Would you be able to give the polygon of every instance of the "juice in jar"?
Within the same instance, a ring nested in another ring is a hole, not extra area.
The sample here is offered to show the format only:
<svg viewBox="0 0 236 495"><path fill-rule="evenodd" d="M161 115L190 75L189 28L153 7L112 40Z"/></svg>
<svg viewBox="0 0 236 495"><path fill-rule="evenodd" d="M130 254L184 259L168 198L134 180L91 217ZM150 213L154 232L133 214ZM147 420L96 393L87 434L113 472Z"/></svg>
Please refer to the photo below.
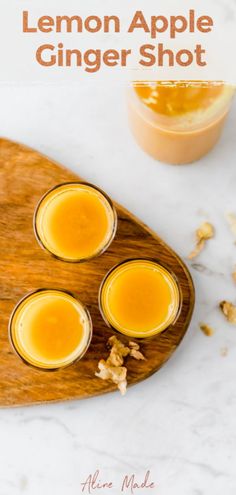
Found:
<svg viewBox="0 0 236 495"><path fill-rule="evenodd" d="M137 83L130 89L128 99L128 110L131 129L139 145L148 153L156 159L171 164L187 164L199 159L211 150L217 142L221 134L231 103L234 92L234 87L221 83L205 82L177 82L173 81L165 82L156 81L148 83Z"/></svg>

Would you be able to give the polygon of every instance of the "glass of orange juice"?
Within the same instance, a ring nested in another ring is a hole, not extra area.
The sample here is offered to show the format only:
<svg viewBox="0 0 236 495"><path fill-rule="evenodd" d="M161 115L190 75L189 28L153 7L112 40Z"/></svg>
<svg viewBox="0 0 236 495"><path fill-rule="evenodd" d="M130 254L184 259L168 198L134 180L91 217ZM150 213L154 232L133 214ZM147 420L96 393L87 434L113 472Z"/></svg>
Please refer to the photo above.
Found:
<svg viewBox="0 0 236 495"><path fill-rule="evenodd" d="M140 82L132 85L128 94L128 110L131 129L138 143L145 151L156 159L166 163L175 164L185 164L193 162L199 159L211 150L217 142L221 134L232 100L235 91L235 87L219 82L188 81L184 82L172 81L166 82L162 81L146 82Z"/></svg>
<svg viewBox="0 0 236 495"><path fill-rule="evenodd" d="M68 366L82 358L89 346L92 336L92 323L90 315L85 306L71 293L63 290L53 289L40 289L29 294L20 301L15 308L11 316L9 324L9 337L13 347L17 354L25 363L42 370L51 371L55 371Z"/></svg>
<svg viewBox="0 0 236 495"><path fill-rule="evenodd" d="M127 336L135 338L144 338L151 337L165 330L176 321L181 307L181 295L178 283L175 276L157 261L144 258L146 259L135 259L127 260L114 267L105 277L100 288L99 299L100 310L105 321L110 326L115 330Z"/></svg>
<svg viewBox="0 0 236 495"><path fill-rule="evenodd" d="M96 187L90 184L82 182L72 182L58 185L49 191L43 196L38 205L34 217L34 228L36 237L41 246L56 257L64 261L71 262L79 262L86 261L103 253L109 246L114 238L117 227L117 218L116 211L109 197L102 191Z"/></svg>

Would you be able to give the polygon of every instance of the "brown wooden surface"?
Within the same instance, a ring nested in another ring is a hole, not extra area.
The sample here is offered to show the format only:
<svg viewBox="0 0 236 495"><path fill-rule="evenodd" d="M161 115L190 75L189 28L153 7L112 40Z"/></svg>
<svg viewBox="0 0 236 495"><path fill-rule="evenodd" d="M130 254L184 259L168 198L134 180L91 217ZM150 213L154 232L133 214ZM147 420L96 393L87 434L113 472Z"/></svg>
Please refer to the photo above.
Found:
<svg viewBox="0 0 236 495"><path fill-rule="evenodd" d="M112 332L105 325L99 311L97 301L98 290L103 277L110 268L122 260L132 257L153 257L159 259L168 268L174 271L179 280L183 299L182 311L175 325L153 339L142 343L142 349L147 359L144 363L127 359L129 384L134 384L146 378L159 369L176 349L188 327L194 304L194 290L190 276L184 264L174 252L157 236L120 206L117 206L119 220L117 236L106 253L90 262L79 264L70 264L56 260L40 248L35 239L32 227L33 212L39 199L49 188L65 181L78 179L77 176L35 151L4 139L0 139L0 406L15 406L90 397L114 390L114 386L95 377L95 373L99 359L107 356L106 343ZM69 368L53 373L35 370L23 364L12 350L8 338L8 323L9 317L17 301L27 293L41 287L64 288L77 293L82 301L87 305L93 319L94 333L90 349L82 360Z"/></svg>

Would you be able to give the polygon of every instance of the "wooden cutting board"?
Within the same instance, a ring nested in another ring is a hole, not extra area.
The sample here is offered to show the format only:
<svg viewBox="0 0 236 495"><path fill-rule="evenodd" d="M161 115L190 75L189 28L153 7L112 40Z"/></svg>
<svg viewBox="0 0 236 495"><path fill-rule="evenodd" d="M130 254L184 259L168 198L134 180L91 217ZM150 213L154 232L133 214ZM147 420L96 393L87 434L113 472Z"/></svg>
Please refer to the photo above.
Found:
<svg viewBox="0 0 236 495"><path fill-rule="evenodd" d="M0 406L17 406L85 398L105 393L114 390L114 385L94 377L99 359L107 356L106 343L112 332L104 323L98 308L98 289L103 278L109 269L122 260L133 257L149 257L156 258L177 275L180 284L183 300L182 310L176 324L158 336L142 343L142 350L146 357L146 361L127 360L129 384L134 384L143 380L155 372L168 360L179 344L188 327L194 304L194 290L191 278L185 265L180 259L158 236L122 207L117 204L118 218L118 230L116 238L106 253L92 261L80 264L70 264L57 260L41 249L35 239L32 227L33 213L39 199L48 189L63 181L78 180L77 176L39 153L19 144L0 138ZM82 360L69 368L53 373L35 370L23 364L13 351L8 340L8 323L11 312L20 298L29 292L41 287L46 288L64 288L78 294L91 313L94 326L94 335L88 352Z"/></svg>

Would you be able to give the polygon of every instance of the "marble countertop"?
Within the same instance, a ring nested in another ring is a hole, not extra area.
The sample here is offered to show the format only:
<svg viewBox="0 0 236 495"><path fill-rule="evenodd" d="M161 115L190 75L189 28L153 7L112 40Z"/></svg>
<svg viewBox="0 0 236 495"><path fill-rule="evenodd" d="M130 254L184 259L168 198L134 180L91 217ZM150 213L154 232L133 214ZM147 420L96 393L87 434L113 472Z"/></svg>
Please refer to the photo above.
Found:
<svg viewBox="0 0 236 495"><path fill-rule="evenodd" d="M165 495L236 495L235 457L236 449L236 389L235 384L236 358L236 328L228 324L217 308L219 301L226 298L236 302L236 289L231 276L236 260L235 240L224 218L227 212L236 212L235 190L236 182L236 104L234 104L221 141L214 151L196 164L181 167L165 165L154 161L142 152L135 143L128 129L123 88L118 87L90 86L1 86L0 95L1 119L1 135L34 147L74 170L88 180L100 186L149 225L187 261L196 286L196 308L190 328L183 342L169 362L154 376L129 390L125 399L117 393L85 401L0 411L0 495L52 495L79 495L82 491L82 483L98 469L100 482L113 482L113 489L92 489L91 493L120 495L123 476L135 474L138 483L142 482L146 472L150 469L150 479L156 486L152 489L135 489L134 493ZM212 222L216 229L216 235L196 261L189 263L186 258L193 246L195 229L205 220ZM199 329L200 320L214 326L215 334L208 339ZM129 488L123 493L132 493Z"/></svg>

